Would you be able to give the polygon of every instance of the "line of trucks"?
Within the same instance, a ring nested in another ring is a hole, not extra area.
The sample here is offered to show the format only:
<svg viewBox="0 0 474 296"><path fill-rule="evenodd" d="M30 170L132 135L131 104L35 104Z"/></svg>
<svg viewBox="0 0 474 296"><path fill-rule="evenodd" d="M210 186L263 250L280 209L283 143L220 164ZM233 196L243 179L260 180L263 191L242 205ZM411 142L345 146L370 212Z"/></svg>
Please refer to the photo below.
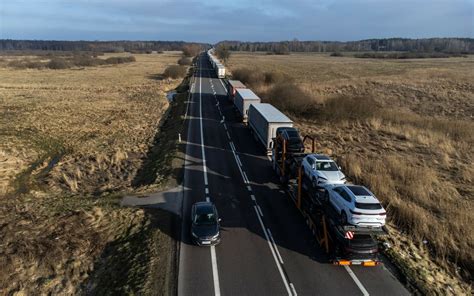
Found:
<svg viewBox="0 0 474 296"><path fill-rule="evenodd" d="M260 98L242 83L236 80L225 80L227 89L227 96L234 105L239 117L249 128L256 141L262 144L268 156L271 156L272 166L282 185L304 218L317 242L328 254L331 262L337 265L351 265L374 266L381 263L379 258L380 236L389 235L385 226L386 214L385 210L373 193L363 186L347 184L345 177L340 168L332 159L325 155L315 153L315 140L309 136L301 137L297 129L293 127L293 121L271 104L262 103ZM305 149L308 145L312 149Z"/></svg>
<svg viewBox="0 0 474 296"><path fill-rule="evenodd" d="M214 49L209 49L211 50L208 50L207 54L211 64L218 78L225 78L226 73L224 72L226 71L224 66L220 63L219 59L214 55Z"/></svg>

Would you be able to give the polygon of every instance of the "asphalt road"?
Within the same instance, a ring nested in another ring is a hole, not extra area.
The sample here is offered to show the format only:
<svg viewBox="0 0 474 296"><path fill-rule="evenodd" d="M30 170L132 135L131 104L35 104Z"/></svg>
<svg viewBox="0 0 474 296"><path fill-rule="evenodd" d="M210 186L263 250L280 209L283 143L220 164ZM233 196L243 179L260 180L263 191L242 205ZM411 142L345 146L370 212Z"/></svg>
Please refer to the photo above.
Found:
<svg viewBox="0 0 474 296"><path fill-rule="evenodd" d="M328 263L328 258L315 242L303 219L287 195L278 185L278 181L263 150L251 135L248 128L237 121L236 110L227 98L223 82L217 78L205 54L199 57L187 113L188 127L183 192L183 223L179 255L178 295L370 295L409 295L403 285L384 267L350 267L334 266ZM190 230L190 210L193 203L207 199L215 203L221 218L221 244L215 247L197 247L191 243Z"/></svg>

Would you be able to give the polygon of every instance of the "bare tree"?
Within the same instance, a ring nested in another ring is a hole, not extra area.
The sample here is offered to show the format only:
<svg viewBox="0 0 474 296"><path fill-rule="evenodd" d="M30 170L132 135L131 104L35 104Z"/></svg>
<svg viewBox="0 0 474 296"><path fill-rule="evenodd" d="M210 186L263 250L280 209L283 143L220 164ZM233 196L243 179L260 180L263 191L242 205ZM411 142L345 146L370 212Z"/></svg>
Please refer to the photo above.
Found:
<svg viewBox="0 0 474 296"><path fill-rule="evenodd" d="M231 54L230 50L228 46L224 44L220 44L216 49L215 52L218 58L220 59L226 64L229 59Z"/></svg>

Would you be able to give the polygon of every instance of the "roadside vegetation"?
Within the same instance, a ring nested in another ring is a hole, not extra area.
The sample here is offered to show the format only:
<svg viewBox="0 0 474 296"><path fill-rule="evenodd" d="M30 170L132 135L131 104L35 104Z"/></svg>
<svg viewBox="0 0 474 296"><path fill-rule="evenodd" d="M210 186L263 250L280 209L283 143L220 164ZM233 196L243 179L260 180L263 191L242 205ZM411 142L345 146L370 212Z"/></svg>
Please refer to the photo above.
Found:
<svg viewBox="0 0 474 296"><path fill-rule="evenodd" d="M263 54L234 53L230 66L234 78L241 80L256 91L265 102L270 102L292 117L303 134L315 136L318 152L325 153L337 159L352 182L367 185L381 200L388 211L391 233L388 241L393 246L387 253L404 272L410 283L426 294L470 294L474 271L474 236L467 230L474 221L474 193L472 164L474 160L474 124L471 119L474 112L473 57L403 61L354 59L350 57L332 58L330 54L293 54L289 56L270 56Z"/></svg>
<svg viewBox="0 0 474 296"><path fill-rule="evenodd" d="M0 65L0 136L0 213L3 239L0 243L0 294L148 294L152 291L167 291L168 280L164 274L168 272L174 242L170 236L173 218L166 212L119 207L122 195L158 190L168 185L168 177L177 177L170 167L173 157L168 154L176 150L177 135L157 135L160 126L165 125L174 133L176 129L165 121L170 116L181 117L169 111L170 104L185 105L167 101L166 93L179 86L182 79L161 79L166 67L175 64L181 53L166 52L162 54L138 54L134 63L120 63L128 58L128 54L105 54L100 58L118 66L109 67L92 67L51 70L47 68L35 69L13 69L7 65L12 59L24 59L24 56L3 56ZM46 63L51 57L27 56ZM65 60L73 60L76 55L66 55ZM156 147L163 149L157 158ZM149 168L155 160L159 167ZM180 91L186 92L186 87L180 86Z"/></svg>

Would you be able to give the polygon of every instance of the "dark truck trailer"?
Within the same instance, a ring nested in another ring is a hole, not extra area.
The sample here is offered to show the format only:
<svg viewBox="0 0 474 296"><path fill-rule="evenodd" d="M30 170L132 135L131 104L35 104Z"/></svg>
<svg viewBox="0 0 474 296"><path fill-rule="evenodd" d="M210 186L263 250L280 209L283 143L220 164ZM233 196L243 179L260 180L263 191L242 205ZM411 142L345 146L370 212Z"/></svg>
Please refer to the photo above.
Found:
<svg viewBox="0 0 474 296"><path fill-rule="evenodd" d="M238 89L245 89L247 88L241 81L237 80L228 80L227 83L227 93L229 100L231 100L233 103L237 90Z"/></svg>
<svg viewBox="0 0 474 296"><path fill-rule="evenodd" d="M289 153L285 151L285 139L278 137L273 140L272 159L273 168L279 177L291 199L306 221L306 222L320 246L325 250L333 264L338 265L351 265L374 266L380 264L379 255L379 243L377 237L388 234L386 227L359 227L348 225L343 225L339 216L329 203L325 200L324 189L313 187L311 182L304 175L302 171L301 164L303 158L310 153ZM306 136L303 141L312 140L312 153L314 153L314 139Z"/></svg>

